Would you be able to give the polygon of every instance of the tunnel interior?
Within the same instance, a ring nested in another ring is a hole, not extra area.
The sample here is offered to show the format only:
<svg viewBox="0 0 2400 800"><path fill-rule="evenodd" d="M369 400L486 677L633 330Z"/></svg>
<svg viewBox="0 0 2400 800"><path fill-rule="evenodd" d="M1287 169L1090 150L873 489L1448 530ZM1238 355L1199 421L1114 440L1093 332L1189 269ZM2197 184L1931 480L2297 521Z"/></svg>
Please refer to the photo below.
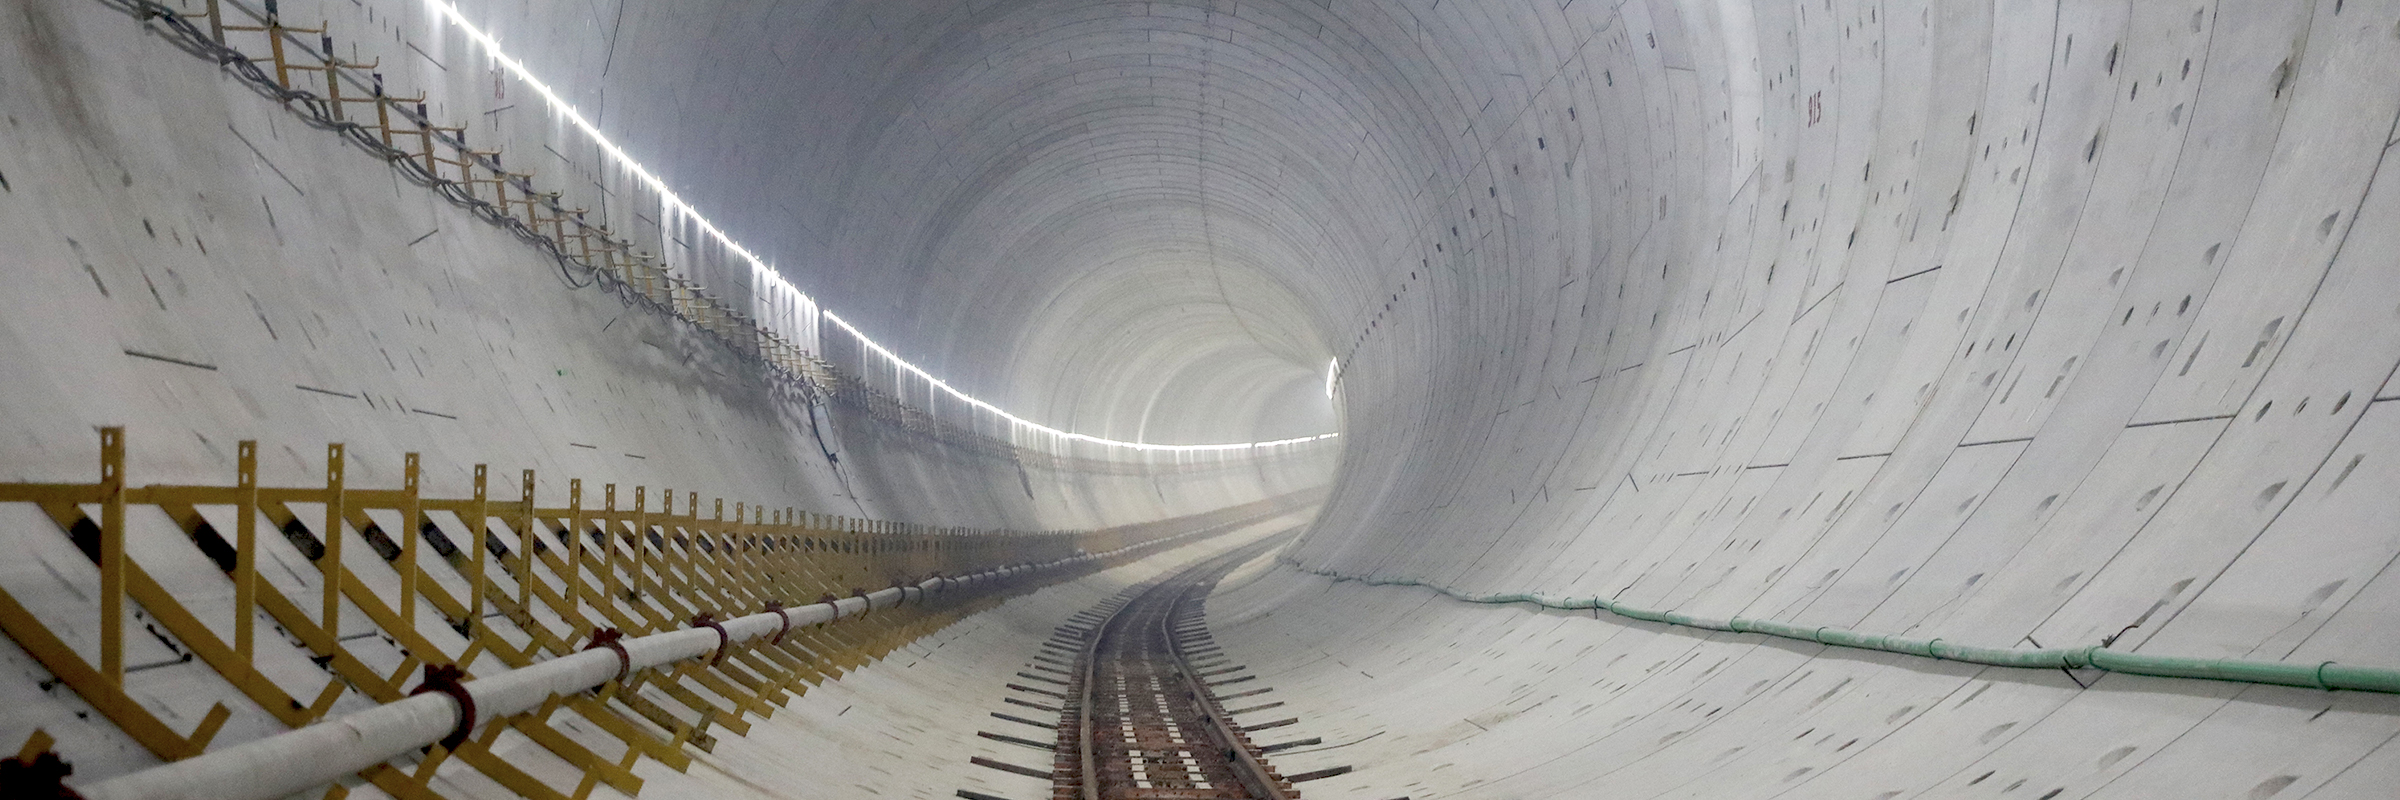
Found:
<svg viewBox="0 0 2400 800"><path fill-rule="evenodd" d="M1237 529L1010 598L805 695L696 769L631 768L655 797L1046 796L1051 782L968 760L1035 757L974 735L1042 636L1069 615L1245 543L1274 541L1208 592L1208 630L1298 720L1274 762L1311 798L1762 797L2387 797L2400 780L2400 689L2334 690L2324 665L2400 668L2400 410L2400 192L2378 172L2400 138L2400 4L2388 2L1693 0L465 0L223 0L225 18L287 24L377 86L548 192L552 227L601 225L726 313L631 300L641 279L590 275L397 168L176 37L202 0L16 0L0 16L0 216L12 313L0 316L0 480L89 480L95 427L124 426L126 484L227 482L253 439L260 485L321 485L345 441L351 481L461 495L493 465L495 491L618 511L617 483L735 501L922 530L1107 531L1285 500ZM102 559L56 527L106 504L36 504L0 490L12 624L0 745L55 739L82 782L171 762L60 682L49 651L97 655ZM172 631L129 636L125 693L180 731L208 718L219 748L284 731ZM158 508L126 520L131 557L193 608L232 608L233 592ZM1940 646L1996 652L2084 648L2214 663L2195 677L1948 658ZM2222 680L2234 661L2315 670L2310 682ZM802 387L769 350L843 376L830 394ZM324 585L288 554L261 579L298 593ZM510 796L512 785L456 777L442 796ZM262 60L270 40L248 29L213 34ZM376 669L423 663L388 633ZM336 713L373 708L372 692L328 690ZM333 686L294 660L273 680ZM725 318L774 335L738 345ZM352 614L333 634L392 626Z"/></svg>

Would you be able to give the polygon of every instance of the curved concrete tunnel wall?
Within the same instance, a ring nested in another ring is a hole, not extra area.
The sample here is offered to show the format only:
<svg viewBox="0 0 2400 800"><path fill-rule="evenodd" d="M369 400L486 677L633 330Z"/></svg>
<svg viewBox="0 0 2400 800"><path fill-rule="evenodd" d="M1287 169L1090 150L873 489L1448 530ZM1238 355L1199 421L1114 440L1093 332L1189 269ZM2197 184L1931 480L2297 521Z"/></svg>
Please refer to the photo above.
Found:
<svg viewBox="0 0 2400 800"><path fill-rule="evenodd" d="M1005 459L979 460L838 408L818 425L800 394L773 382L764 368L690 328L584 288L529 247L393 177L387 168L180 60L98 4L40 2L12 20L14 56L29 68L8 86L21 137L11 151L12 294L20 299L7 352L10 478L28 480L82 478L93 469L93 426L131 424L132 467L139 481L226 481L235 439L262 439L269 481L322 480L324 442L348 441L354 482L396 482L400 451L424 452L434 483L463 485L470 463L539 469L544 493L563 493L565 477L717 492L829 513L945 525L1060 527L1118 524L1220 507L1321 482L1325 458L1268 459L1255 468L1239 456L1110 454L1085 446L1067 454L1119 459L1121 477L1039 469L1038 486ZM540 125L512 140L529 150L565 146L573 132Z"/></svg>
<svg viewBox="0 0 2400 800"><path fill-rule="evenodd" d="M1349 762L1361 771L1307 787L1336 796L1568 797L1600 785L1629 796L2380 797L2400 775L2400 701L2372 695L1971 667L1439 599L1421 589L1335 584L1312 572L1416 580L1471 592L1528 591L2007 647L2113 645L2146 653L2400 665L2388 402L2400 347L2400 208L2380 174L2400 104L2400 8L2377 2L1965 4L1598 2L751 3L726 1L592 8L547 2L478 3L468 11L713 218L880 339L978 396L1065 428L1144 441L1228 440L1273 429L1267 400L1337 361L1344 455L1334 494L1306 538L1213 601L1218 634L1341 748L1277 758L1287 772ZM503 105L472 71L416 68L472 115ZM546 137L541 125L494 123L502 137Z"/></svg>
<svg viewBox="0 0 2400 800"><path fill-rule="evenodd" d="M1511 31L1453 11L1463 28L1420 41L1546 43L1541 31L1575 30L1567 48L1460 56L1480 66L1448 126L1473 169L1442 188L1478 214L1442 214L1421 234L1420 270L1345 363L1348 467L1316 533L1286 557L1307 570L1429 583L1470 592L1525 591L2000 647L2096 645L2175 655L2388 664L2399 660L2390 498L2388 378L2394 365L2392 187L2375 180L2392 136L2400 35L2391 6L2370 4L1996 4L1986 7L1629 3ZM1594 786L1622 796L2183 796L2375 796L2400 766L2392 698L2125 678L1994 670L1453 603L1414 589L1366 588L1287 571L1232 592L1218 624L1338 742L1383 737L1285 765L1360 764L1362 772L1326 783L1488 797L1570 796Z"/></svg>
<svg viewBox="0 0 2400 800"><path fill-rule="evenodd" d="M665 489L770 508L935 525L1027 529L1103 527L1207 511L1323 485L1335 451L1321 442L1281 456L1116 452L1080 445L1061 466L976 454L838 404L817 420L801 393L705 333L585 287L526 244L396 177L391 169L216 73L104 3L33 1L0 15L0 104L12 134L0 157L0 232L11 312L0 319L0 406L8 420L0 460L6 481L92 481L100 426L126 425L131 483L231 485L237 440L258 439L263 486L323 485L327 442L347 443L347 485L356 490L400 487L403 453L422 453L427 496L466 497L474 464L491 464L495 496L513 497L516 469L536 469L541 504L564 505L570 479L582 479L589 509L616 483L623 508L643 485L655 510ZM9 552L0 580L20 604L88 661L98 653L96 569L39 509L8 503L0 532ZM122 773L156 760L15 646L0 652L10 674L0 726L19 743L36 728L54 735L85 781ZM221 748L283 729L164 637L127 641L128 692L164 720L199 720L220 699L235 712L214 741ZM161 515L143 509L129 517L135 559L214 625L233 595L222 573ZM302 6L282 4L292 20L324 14L340 30L378 34L375 12L407 13L420 33L430 27L418 4ZM262 536L261 572L283 592L310 591L309 556ZM261 655L278 679L324 682L297 647ZM573 148L572 131L539 125L509 141L520 152ZM354 644L360 657L394 670L403 653ZM350 693L333 705L336 716L371 701ZM353 614L344 632L366 636L374 624ZM1189 433L1239 435L1246 424ZM470 86L491 96L488 72Z"/></svg>

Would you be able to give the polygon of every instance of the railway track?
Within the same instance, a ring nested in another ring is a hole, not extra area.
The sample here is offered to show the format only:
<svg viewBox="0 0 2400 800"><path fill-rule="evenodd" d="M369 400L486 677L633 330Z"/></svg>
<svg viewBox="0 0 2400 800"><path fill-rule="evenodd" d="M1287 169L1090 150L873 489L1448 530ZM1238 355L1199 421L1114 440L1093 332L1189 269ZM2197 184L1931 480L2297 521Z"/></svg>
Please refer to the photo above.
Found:
<svg viewBox="0 0 2400 800"><path fill-rule="evenodd" d="M1052 798L1056 800L1286 800L1300 796L1226 712L1212 686L1249 681L1208 640L1201 601L1224 575L1275 542L1271 540L1237 550L1082 613L1062 633L1081 631L1083 647L1071 672L1058 727Z"/></svg>

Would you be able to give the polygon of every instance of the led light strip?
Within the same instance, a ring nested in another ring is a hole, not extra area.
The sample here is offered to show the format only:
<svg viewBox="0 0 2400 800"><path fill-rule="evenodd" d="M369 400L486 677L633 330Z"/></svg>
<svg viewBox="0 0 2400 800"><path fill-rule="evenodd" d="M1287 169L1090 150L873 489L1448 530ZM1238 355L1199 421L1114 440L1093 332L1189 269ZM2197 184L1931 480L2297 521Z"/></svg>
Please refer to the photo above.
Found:
<svg viewBox="0 0 2400 800"><path fill-rule="evenodd" d="M824 310L760 258L743 247L670 189L665 182L634 160L569 103L531 73L523 63L507 55L492 36L473 25L450 0L425 0L428 6L481 47L487 57L538 93L555 113L582 131L601 151L658 195L665 210L692 223L732 254L750 264L755 282L795 296L877 355L974 408L995 415L1019 429L1047 435L1067 441L1153 452L1225 452L1293 445L1338 437L1338 433L1255 442L1189 445L1169 445L1122 441L1055 429L1019 417L956 389L878 344L830 310Z"/></svg>

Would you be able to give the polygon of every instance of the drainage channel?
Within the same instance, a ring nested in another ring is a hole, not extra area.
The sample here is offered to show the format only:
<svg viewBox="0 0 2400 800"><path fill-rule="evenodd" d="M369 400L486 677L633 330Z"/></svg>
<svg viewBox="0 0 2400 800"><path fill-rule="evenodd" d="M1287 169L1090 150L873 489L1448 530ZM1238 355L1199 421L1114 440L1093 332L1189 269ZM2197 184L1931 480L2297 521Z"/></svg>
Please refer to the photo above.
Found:
<svg viewBox="0 0 2400 800"><path fill-rule="evenodd" d="M1347 773L1347 766L1284 777L1265 761L1267 753L1316 743L1303 741L1257 746L1227 711L1225 703L1268 693L1244 667L1232 663L1210 639L1205 622L1204 598L1225 574L1280 541L1279 537L1241 548L1159 581L1131 588L1068 619L1009 686L1032 700L1008 699L1013 705L1057 713L1055 726L1016 714L992 714L1003 720L1054 729L1054 744L1044 745L1021 737L984 733L989 738L1051 750L1053 765L1048 772L978 757L977 765L1052 780L1051 800L1291 800L1301 796L1292 783ZM963 789L957 795L970 800L1005 800ZM1295 724L1294 719L1261 724L1259 730ZM1281 704L1239 709L1246 712Z"/></svg>

